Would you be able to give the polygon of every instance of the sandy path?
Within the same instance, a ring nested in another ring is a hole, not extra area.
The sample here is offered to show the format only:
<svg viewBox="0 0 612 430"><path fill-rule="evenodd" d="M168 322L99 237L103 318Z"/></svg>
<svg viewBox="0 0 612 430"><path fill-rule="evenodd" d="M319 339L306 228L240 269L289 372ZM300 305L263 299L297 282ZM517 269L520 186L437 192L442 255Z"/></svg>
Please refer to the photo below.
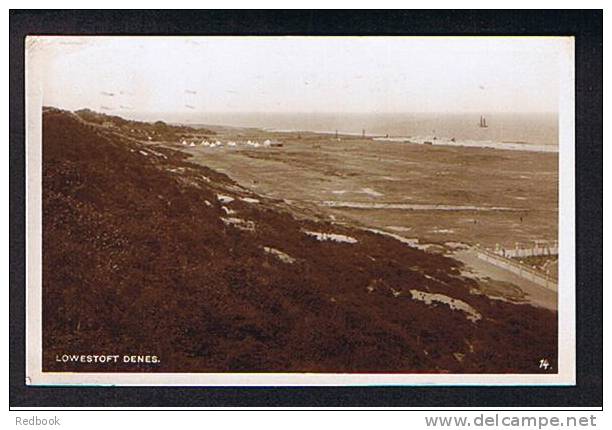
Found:
<svg viewBox="0 0 612 430"><path fill-rule="evenodd" d="M468 270L472 271L477 276L481 278L488 277L494 280L510 283L520 288L527 296L527 301L535 306L541 307L552 310L557 310L557 293L532 282L513 273L493 265L479 258L476 253L470 250L462 250L454 253L453 257L462 262L466 265Z"/></svg>

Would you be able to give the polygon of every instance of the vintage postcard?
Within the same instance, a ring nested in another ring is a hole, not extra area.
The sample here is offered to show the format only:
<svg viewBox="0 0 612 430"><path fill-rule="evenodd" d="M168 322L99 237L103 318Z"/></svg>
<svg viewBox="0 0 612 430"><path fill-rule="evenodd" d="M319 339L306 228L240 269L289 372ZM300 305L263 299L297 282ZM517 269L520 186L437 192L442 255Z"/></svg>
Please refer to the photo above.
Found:
<svg viewBox="0 0 612 430"><path fill-rule="evenodd" d="M297 385L571 385L575 383L574 134L574 40L570 37L342 37L28 36L26 44L27 193L27 383L33 385Z"/></svg>

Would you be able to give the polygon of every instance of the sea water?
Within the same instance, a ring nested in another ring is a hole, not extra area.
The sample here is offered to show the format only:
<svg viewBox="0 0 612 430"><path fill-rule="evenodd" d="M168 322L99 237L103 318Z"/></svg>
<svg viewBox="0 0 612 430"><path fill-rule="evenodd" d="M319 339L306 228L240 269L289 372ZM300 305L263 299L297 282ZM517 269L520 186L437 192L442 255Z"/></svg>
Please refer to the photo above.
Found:
<svg viewBox="0 0 612 430"><path fill-rule="evenodd" d="M450 145L494 147L502 149L558 152L558 116L554 113L488 113L439 113L308 113L195 113L188 116L174 116L175 121L194 126L218 125L225 126L258 128L270 131L332 133L342 135L362 135L382 141L413 143L425 143ZM480 118L482 114L486 119L487 127L480 127Z"/></svg>

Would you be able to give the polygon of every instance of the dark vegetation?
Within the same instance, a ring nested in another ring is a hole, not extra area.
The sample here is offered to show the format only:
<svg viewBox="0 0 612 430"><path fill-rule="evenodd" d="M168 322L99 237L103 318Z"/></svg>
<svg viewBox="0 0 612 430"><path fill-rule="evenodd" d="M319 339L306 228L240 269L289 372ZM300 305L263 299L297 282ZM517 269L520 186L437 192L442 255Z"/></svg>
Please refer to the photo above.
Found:
<svg viewBox="0 0 612 430"><path fill-rule="evenodd" d="M151 123L129 120L123 118L118 116L104 114L93 111L89 109L81 109L74 113L83 120L90 123L99 125L119 132L133 138L150 141L176 141L177 139L199 137L205 137L208 135L215 135L214 131L206 129L196 129L185 126L170 125L162 121L158 121Z"/></svg>
<svg viewBox="0 0 612 430"><path fill-rule="evenodd" d="M525 305L510 304L470 293L473 281L460 277L457 261L411 248L396 240L363 231L297 217L290 207L249 194L224 175L189 162L184 154L124 137L87 115L47 109L43 116L43 351L44 371L147 371L198 372L258 371L323 372L508 372L537 373L539 360L546 357L555 366L557 351L557 313ZM55 361L56 354L151 354L161 357L160 364L107 365L63 364ZM464 313L442 304L428 304L411 299L410 289L447 295L468 303L482 315L482 319L472 323ZM358 240L355 244L318 241L301 230L346 234ZM222 221L229 216L253 222L255 231L242 230ZM291 265L264 251L263 246L277 249L296 259ZM217 193L236 198L232 203L220 203ZM242 202L239 197L259 198L259 203ZM132 124L118 127L156 127ZM228 216L223 206L236 212Z"/></svg>

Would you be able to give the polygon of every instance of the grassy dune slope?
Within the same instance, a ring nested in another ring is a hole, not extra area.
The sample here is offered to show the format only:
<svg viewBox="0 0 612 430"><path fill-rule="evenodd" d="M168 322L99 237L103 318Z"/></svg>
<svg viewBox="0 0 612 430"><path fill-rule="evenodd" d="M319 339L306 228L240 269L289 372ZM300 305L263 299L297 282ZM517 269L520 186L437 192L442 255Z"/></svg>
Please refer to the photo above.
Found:
<svg viewBox="0 0 612 430"><path fill-rule="evenodd" d="M540 372L537 365L544 356L556 365L556 313L523 305L510 304L469 293L473 281L460 277L456 261L417 250L389 237L296 217L288 207L250 194L221 173L190 163L181 153L137 141L63 111L46 110L43 119L43 341L44 370L202 371L445 372ZM55 354L154 354L162 358L158 365L94 366L56 363ZM469 304L483 318L473 322L466 313L435 301L430 304L412 298L411 290L441 294ZM305 234L303 230L341 234L356 239L357 243L322 241ZM293 260L266 251L265 247L281 251ZM219 200L218 194L234 198L227 204Z"/></svg>

